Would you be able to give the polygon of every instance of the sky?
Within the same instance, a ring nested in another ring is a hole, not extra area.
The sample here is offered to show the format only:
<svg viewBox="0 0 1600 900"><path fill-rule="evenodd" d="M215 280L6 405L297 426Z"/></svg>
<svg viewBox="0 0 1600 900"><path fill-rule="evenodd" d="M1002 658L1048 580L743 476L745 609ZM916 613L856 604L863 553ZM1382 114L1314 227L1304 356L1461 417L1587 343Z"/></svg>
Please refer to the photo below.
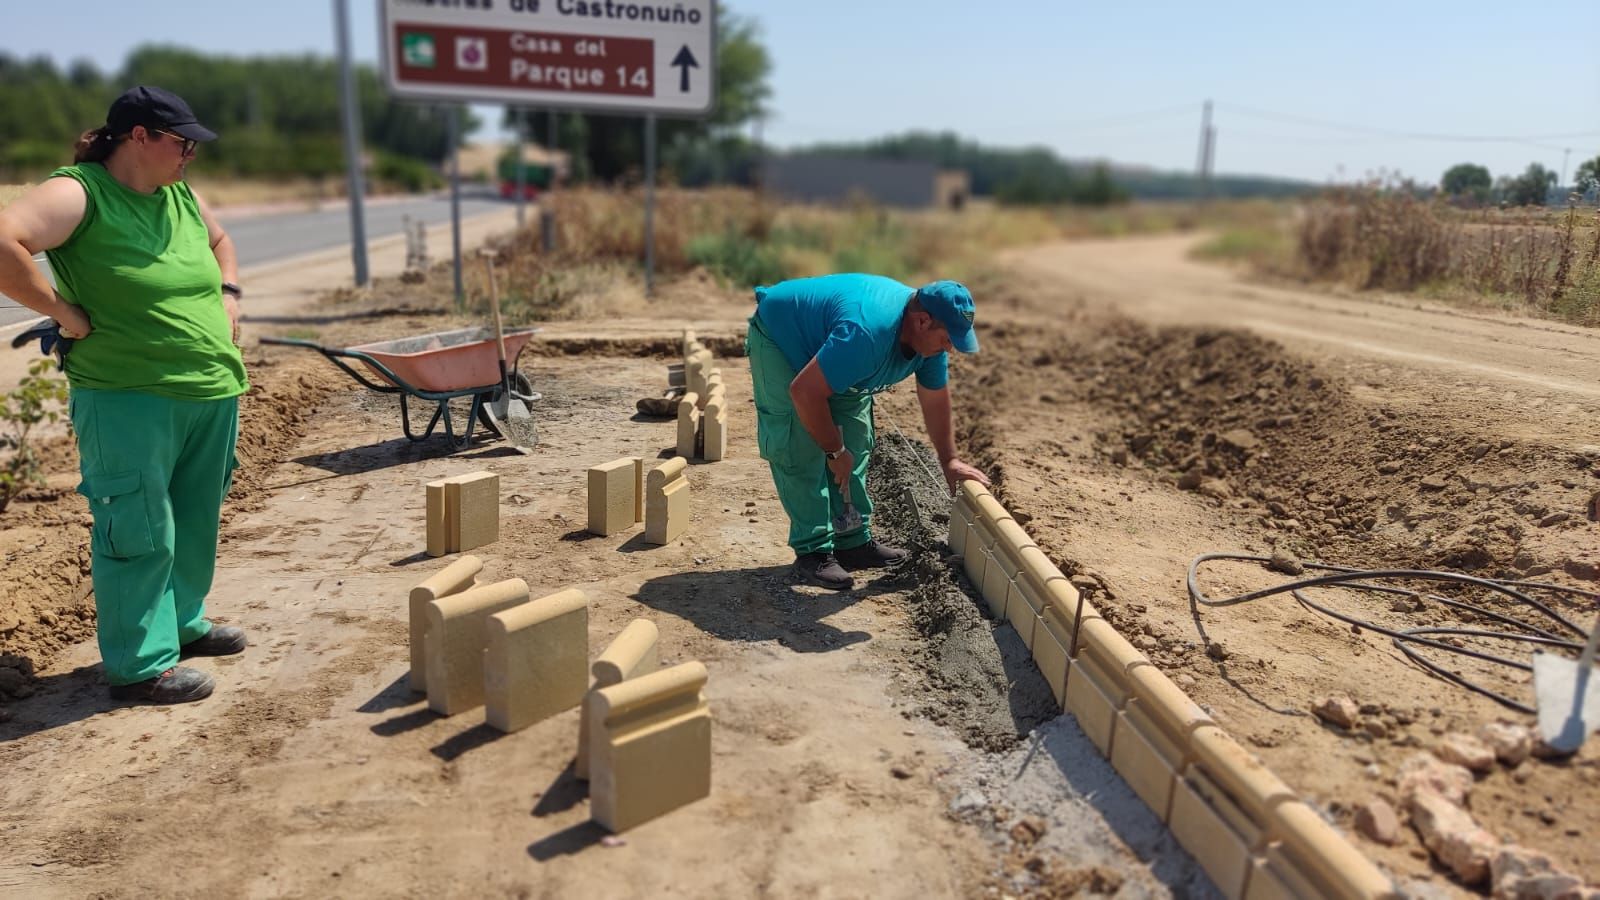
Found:
<svg viewBox="0 0 1600 900"><path fill-rule="evenodd" d="M1192 170L1196 164L1203 103L1214 101L1215 170L1329 182L1395 172L1432 183L1453 163L1476 162L1498 175L1519 173L1533 161L1569 175L1581 160L1600 156L1600 1L1534 0L1510 5L1473 0L1402 0L1323 3L1022 0L979 2L884 0L730 0L731 12L756 22L773 61L771 110L763 136L776 147L869 139L912 130L950 131L988 146L1046 146L1068 159L1098 159L1165 170ZM48 55L63 64L83 57L114 71L139 44L161 42L228 54L333 53L333 0L274 0L270 3L205 0L76 0L68 5L0 0L6 7L0 49L15 56ZM353 51L358 60L377 62L376 1L350 0ZM478 118L497 127L498 110L483 107Z"/></svg>

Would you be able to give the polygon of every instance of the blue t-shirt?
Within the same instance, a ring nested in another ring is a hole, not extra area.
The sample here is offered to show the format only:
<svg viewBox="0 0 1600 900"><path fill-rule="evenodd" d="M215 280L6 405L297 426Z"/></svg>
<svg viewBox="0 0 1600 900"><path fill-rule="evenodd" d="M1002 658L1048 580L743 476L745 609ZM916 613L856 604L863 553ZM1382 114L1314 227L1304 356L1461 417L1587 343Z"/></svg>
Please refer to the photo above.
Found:
<svg viewBox="0 0 1600 900"><path fill-rule="evenodd" d="M797 372L815 356L829 386L836 393L881 391L916 373L918 385L937 390L946 386L948 378L946 353L923 357L902 348L898 333L906 306L916 290L891 278L862 274L840 274L787 281L755 290L761 327Z"/></svg>

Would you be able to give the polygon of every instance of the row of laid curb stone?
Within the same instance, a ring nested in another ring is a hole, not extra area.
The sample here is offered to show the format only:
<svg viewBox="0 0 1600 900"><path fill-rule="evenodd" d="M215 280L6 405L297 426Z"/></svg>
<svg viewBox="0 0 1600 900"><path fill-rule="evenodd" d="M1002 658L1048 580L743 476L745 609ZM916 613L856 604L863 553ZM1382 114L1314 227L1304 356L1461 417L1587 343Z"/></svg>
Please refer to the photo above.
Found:
<svg viewBox="0 0 1600 900"><path fill-rule="evenodd" d="M1091 606L991 493L974 481L965 481L958 492L949 521L949 543L995 618L1013 624L1062 708L1073 715L1094 744L1227 896L1252 900L1305 897L1392 898L1401 896L1390 879L1199 707Z"/></svg>

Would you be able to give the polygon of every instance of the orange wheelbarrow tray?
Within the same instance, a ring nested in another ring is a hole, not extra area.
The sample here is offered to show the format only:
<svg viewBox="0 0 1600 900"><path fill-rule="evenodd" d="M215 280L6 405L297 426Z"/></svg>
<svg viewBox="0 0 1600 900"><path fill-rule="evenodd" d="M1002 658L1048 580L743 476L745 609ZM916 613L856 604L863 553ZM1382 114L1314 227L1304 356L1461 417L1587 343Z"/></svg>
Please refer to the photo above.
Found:
<svg viewBox="0 0 1600 900"><path fill-rule="evenodd" d="M484 407L496 400L504 389L493 330L480 327L441 332L343 348L331 348L306 340L267 337L260 340L262 344L296 347L317 351L369 390L399 395L404 435L415 443L429 438L442 421L447 439L456 450L470 447L477 423L495 436L502 437ZM516 369L516 362L537 328L511 330L504 334L508 373L511 377L512 395L529 403L540 399L526 376ZM425 430L419 435L412 430L408 401L412 397L437 404ZM472 397L464 431L457 437L449 402L462 397ZM368 371L364 373L346 360L358 360Z"/></svg>

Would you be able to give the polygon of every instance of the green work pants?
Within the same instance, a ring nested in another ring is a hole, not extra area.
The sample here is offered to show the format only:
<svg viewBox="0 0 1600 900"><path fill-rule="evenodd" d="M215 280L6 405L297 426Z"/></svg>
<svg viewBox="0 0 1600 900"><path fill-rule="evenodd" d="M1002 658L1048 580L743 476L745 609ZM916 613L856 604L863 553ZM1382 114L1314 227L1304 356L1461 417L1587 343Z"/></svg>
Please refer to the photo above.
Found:
<svg viewBox="0 0 1600 900"><path fill-rule="evenodd" d="M799 554L856 548L871 541L872 504L866 489L866 472L875 441L872 394L860 393L835 394L828 402L832 418L843 434L845 446L856 456L850 482L850 499L863 518L859 529L836 535L831 520L844 510L842 493L826 465L825 454L801 424L788 391L797 374L777 346L762 329L757 317L751 316L745 348L750 362L757 417L757 437L760 456L769 463L780 501L790 521L789 545Z"/></svg>
<svg viewBox="0 0 1600 900"><path fill-rule="evenodd" d="M79 448L82 481L78 491L86 497L94 520L91 541L92 574L98 620L97 633L107 681L112 685L130 684L156 676L178 662L180 646L205 636L211 627L202 614L214 573L221 504L231 484L238 430L238 400L183 401L135 391L73 389L69 409Z"/></svg>

